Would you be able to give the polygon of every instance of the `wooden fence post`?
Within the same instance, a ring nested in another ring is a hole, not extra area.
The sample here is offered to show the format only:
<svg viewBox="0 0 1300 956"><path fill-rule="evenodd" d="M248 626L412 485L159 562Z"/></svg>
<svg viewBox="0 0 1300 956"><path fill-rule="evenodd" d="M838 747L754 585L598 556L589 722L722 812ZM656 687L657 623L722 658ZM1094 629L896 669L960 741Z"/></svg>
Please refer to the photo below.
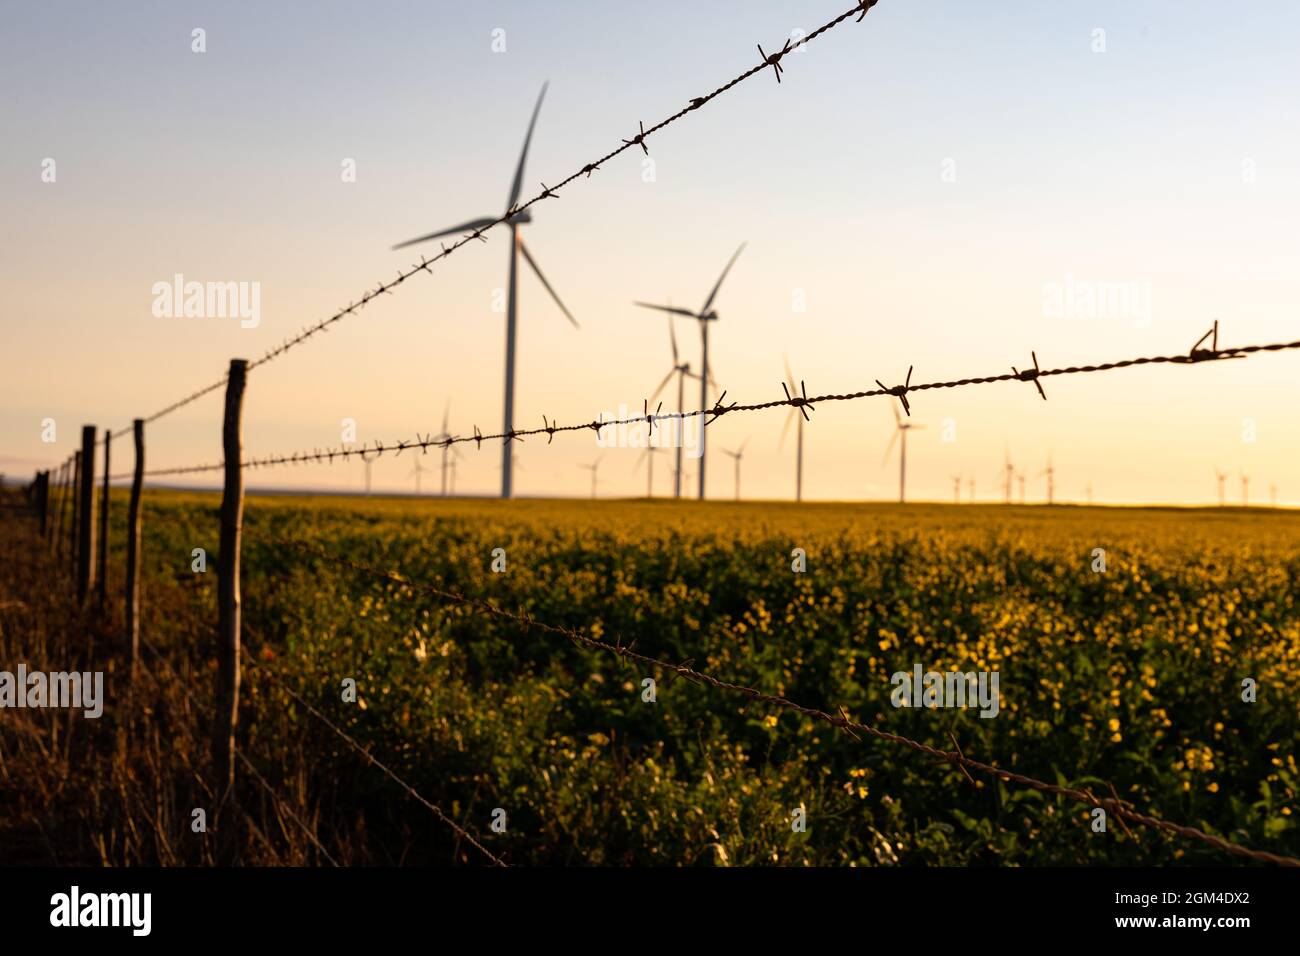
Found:
<svg viewBox="0 0 1300 956"><path fill-rule="evenodd" d="M129 675L133 681L136 672L139 647L139 616L140 598L139 567L141 543L141 498L144 470L144 420L136 418L133 423L133 431L135 451L135 463L129 508L127 532L127 554L125 607Z"/></svg>
<svg viewBox="0 0 1300 956"><path fill-rule="evenodd" d="M83 426L78 495L79 505L77 560L77 594L79 602L84 602L95 584L95 567L94 560L96 532L94 517L95 506L93 485L96 437L96 428L92 425Z"/></svg>
<svg viewBox="0 0 1300 956"><path fill-rule="evenodd" d="M62 558L69 517L67 513L69 508L68 489L71 460L64 462L60 470L60 490L58 510L58 522L54 532L54 538L53 542L56 556Z"/></svg>
<svg viewBox="0 0 1300 956"><path fill-rule="evenodd" d="M218 673L216 719L213 740L213 758L217 775L216 792L222 797L228 794L234 783L234 739L238 716L238 698L240 678L240 555L243 503L241 416L247 364L244 359L231 359L227 383L223 427L224 485L221 509L220 546L218 562Z"/></svg>
<svg viewBox="0 0 1300 956"><path fill-rule="evenodd" d="M71 563L72 577L76 579L78 563L78 551L79 495L81 468L81 450L76 450L73 455L73 463L69 488L69 495L70 517L68 533L69 559Z"/></svg>
<svg viewBox="0 0 1300 956"><path fill-rule="evenodd" d="M56 495L54 515L51 523L49 544L53 553L57 556L59 552L60 535L62 526L63 498L63 484L66 466L66 462L58 466L56 482Z"/></svg>
<svg viewBox="0 0 1300 956"><path fill-rule="evenodd" d="M104 435L103 478L99 520L97 604L99 614L102 618L106 610L107 600L107 557L109 537L109 489L111 430L105 428Z"/></svg>
<svg viewBox="0 0 1300 956"><path fill-rule="evenodd" d="M41 471L38 476L36 493L37 497L37 504L40 520L40 532L43 542L46 536L48 523L49 481L49 471Z"/></svg>

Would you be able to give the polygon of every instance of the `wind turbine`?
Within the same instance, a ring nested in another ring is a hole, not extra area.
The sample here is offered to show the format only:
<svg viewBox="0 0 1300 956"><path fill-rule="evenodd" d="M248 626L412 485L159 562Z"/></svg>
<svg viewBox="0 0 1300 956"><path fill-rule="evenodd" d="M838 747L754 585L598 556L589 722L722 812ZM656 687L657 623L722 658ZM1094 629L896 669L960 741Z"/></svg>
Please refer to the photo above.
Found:
<svg viewBox="0 0 1300 956"><path fill-rule="evenodd" d="M415 493L418 497L421 493L421 483L422 475L430 470L423 466L419 457L414 458L414 466L408 477L414 476L416 484L416 489Z"/></svg>
<svg viewBox="0 0 1300 956"><path fill-rule="evenodd" d="M510 434L513 430L517 312L517 266L520 253L569 321L577 328L578 324L542 272L519 234L519 226L532 220L530 211L525 209L511 215L520 196L526 160L537 117L547 88L544 83L532 115L506 206L507 223L510 233L503 434ZM484 217L411 239L392 248L397 249L456 233L475 233L494 223L496 219ZM512 497L512 442L507 439L502 444L501 498Z"/></svg>
<svg viewBox="0 0 1300 956"><path fill-rule="evenodd" d="M1242 503L1243 507L1249 507L1248 502L1249 476L1239 472L1242 490Z"/></svg>
<svg viewBox="0 0 1300 956"><path fill-rule="evenodd" d="M1220 508L1225 506L1225 483L1228 476L1227 473L1220 472L1216 467L1215 474L1218 487L1219 504Z"/></svg>
<svg viewBox="0 0 1300 956"><path fill-rule="evenodd" d="M915 429L924 429L926 425L916 424L910 420L904 421L898 414L896 406L891 402L890 406L896 421L896 429L882 459L882 465L886 462L895 443L901 434L900 459L899 499L900 504L905 503L905 480L907 437L908 431Z"/></svg>
<svg viewBox="0 0 1300 956"><path fill-rule="evenodd" d="M1046 476L1047 480L1047 503L1049 506L1053 504L1054 496L1054 469L1050 452L1047 467L1035 477L1041 477Z"/></svg>
<svg viewBox="0 0 1300 956"><path fill-rule="evenodd" d="M700 324L702 344L702 366L700 374L701 392L701 410L709 407L707 389L712 380L709 369L708 340L709 322L718 320L718 315L712 306L722 283L738 257L745 247L743 242L730 259L705 302L698 312L672 306L657 305L636 301L635 305L645 308L653 309L698 320ZM703 501L705 494L706 430L701 426L700 430L699 485L698 497Z"/></svg>
<svg viewBox="0 0 1300 956"><path fill-rule="evenodd" d="M1276 484L1270 484L1270 506L1276 509L1277 503L1277 488Z"/></svg>
<svg viewBox="0 0 1300 956"><path fill-rule="evenodd" d="M686 378L703 379L700 375L692 373L690 363L680 361L672 315L668 316L668 324L673 360L673 365L648 401L653 403L675 373L678 377L678 409L679 416L685 411L684 402L684 382ZM684 418L679 417L676 422L676 463L674 483L674 498L681 498L683 441Z"/></svg>
<svg viewBox="0 0 1300 956"><path fill-rule="evenodd" d="M1004 465L1002 478L1004 489L1005 503L1009 505L1012 500L1012 488L1015 472L1014 467L1009 457L1009 449L1004 452Z"/></svg>
<svg viewBox="0 0 1300 956"><path fill-rule="evenodd" d="M782 448L791 422L797 420L797 454L796 477L796 502L802 501L803 447L803 426L807 416L805 409L801 406L792 405L781 434L778 446L778 451ZM804 394L802 382L800 384L800 391L797 392L787 356L785 362L786 380L787 384L786 388L788 396L792 398L799 394Z"/></svg>
<svg viewBox="0 0 1300 956"><path fill-rule="evenodd" d="M975 502L976 494L976 479L972 477L969 481L969 486L970 500L972 504Z"/></svg>
<svg viewBox="0 0 1300 956"><path fill-rule="evenodd" d="M1023 505L1026 503L1026 477L1024 473L1020 473L1018 472L1015 477L1019 484L1020 496L1020 504Z"/></svg>
<svg viewBox="0 0 1300 956"><path fill-rule="evenodd" d="M458 447L445 442L442 446L441 469L441 495L445 497L448 493L448 471L453 457L460 457L461 453ZM444 411L441 432L432 438L432 442L443 442L447 439L453 437L449 431L449 414L450 400L448 399Z"/></svg>
<svg viewBox="0 0 1300 956"><path fill-rule="evenodd" d="M653 498L653 461L655 455L666 450L654 445L647 445L635 462L634 468L639 466L643 460L647 462L647 498Z"/></svg>
<svg viewBox="0 0 1300 956"><path fill-rule="evenodd" d="M751 436L746 438L738 450L734 451L726 449L721 449L723 453L733 458L735 471L735 500L740 501L740 476L741 462L745 448L748 444Z"/></svg>
<svg viewBox="0 0 1300 956"><path fill-rule="evenodd" d="M960 504L960 495L961 475L956 475L951 477L954 483L954 504Z"/></svg>
<svg viewBox="0 0 1300 956"><path fill-rule="evenodd" d="M377 450L368 456L364 451L358 452L365 466L365 495L370 497L371 489L371 470L373 462L379 455Z"/></svg>
<svg viewBox="0 0 1300 956"><path fill-rule="evenodd" d="M596 499L597 479L597 471L600 463L603 457L603 455L596 459L590 464L577 466L581 469L588 470L592 473L591 498Z"/></svg>
<svg viewBox="0 0 1300 956"><path fill-rule="evenodd" d="M1087 502L1090 507L1093 503L1093 487L1091 481L1086 485L1086 492Z"/></svg>

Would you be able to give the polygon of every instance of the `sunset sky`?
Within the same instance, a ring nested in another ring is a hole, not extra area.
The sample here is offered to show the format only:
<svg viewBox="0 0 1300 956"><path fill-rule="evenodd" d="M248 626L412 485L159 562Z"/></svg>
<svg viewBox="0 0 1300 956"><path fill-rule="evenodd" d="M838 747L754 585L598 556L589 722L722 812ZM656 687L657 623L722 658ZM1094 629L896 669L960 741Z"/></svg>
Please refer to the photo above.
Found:
<svg viewBox="0 0 1300 956"><path fill-rule="evenodd" d="M710 360L730 402L780 399L784 355L812 395L897 383L993 375L1031 362L1053 367L1186 351L1218 318L1223 346L1300 339L1300 5L1283 2L1094 2L882 0L862 23L847 22L786 59L780 86L767 70L648 140L653 177L637 149L540 205L522 235L582 329L572 328L531 272L521 271L516 424L577 423L640 405L671 366L666 321L633 299L698 307L736 246L749 242L717 299ZM851 0L604 2L28 3L0 0L0 209L0 471L23 478L68 456L85 422L118 429L221 377L231 357L254 358L438 248L389 249L409 237L503 211L530 113L543 82L549 81L524 180L527 197L738 74L797 30L809 31L849 7ZM1239 471L1250 475L1252 503L1300 503L1300 352L1192 367L1159 366L1045 380L1046 403L1028 383L1009 383L914 394L908 497L951 501L953 475L975 480L979 500L1000 500L1004 449L1028 476L1029 501L1042 500L1048 453L1057 467L1057 500L1081 500L1090 481L1098 502L1212 502L1216 467L1230 473L1229 502L1240 502ZM356 419L359 439L392 441L439 429L447 400L454 433L501 427L505 318L492 303L506 283L507 231L498 228L360 314L249 375L243 441L251 456L339 445L342 419ZM883 398L820 405L805 428L805 498L887 500L897 495L897 461L881 462L894 422ZM750 440L742 480L746 498L794 495L794 434L778 449L786 408L724 418L709 428L711 449ZM582 432L517 445L521 495L588 495L595 436ZM218 391L148 428L150 469L220 460L221 399ZM188 281L260 283L260 320L155 317L153 286L179 273ZM256 471L250 486L360 490L363 466L353 463ZM599 470L602 496L645 494L636 450L608 449ZM458 492L492 494L499 487L499 449L469 446L458 470ZM1107 286L1133 293L1118 315L1080 315L1082 298L1060 306L1055 293ZM410 457L375 463L376 490L413 491ZM733 495L732 461L710 453L709 496ZM683 320L676 334L698 366L698 327ZM656 463L656 494L670 492L666 455ZM128 441L114 447L114 472L131 468ZM57 443L41 442L44 418L57 421ZM205 30L206 53L191 51L193 29Z"/></svg>

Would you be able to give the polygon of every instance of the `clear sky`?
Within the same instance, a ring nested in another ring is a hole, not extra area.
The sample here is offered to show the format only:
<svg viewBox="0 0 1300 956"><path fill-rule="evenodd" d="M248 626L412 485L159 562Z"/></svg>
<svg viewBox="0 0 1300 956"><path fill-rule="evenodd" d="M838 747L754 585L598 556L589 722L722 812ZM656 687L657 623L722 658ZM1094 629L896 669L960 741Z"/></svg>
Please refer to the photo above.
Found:
<svg viewBox="0 0 1300 956"><path fill-rule="evenodd" d="M1044 367L1184 351L1218 318L1224 345L1300 339L1300 56L1300 5L1272 2L882 0L862 24L848 22L787 59L782 83L760 74L650 140L654 177L631 151L542 206L523 232L538 262L583 327L575 331L529 272L521 273L517 423L579 422L640 404L671 365L665 320L630 304L635 298L698 306L738 243L749 243L719 295L710 358L730 401L779 399L785 354L812 394L871 388L874 379L927 381L999 373L1037 353ZM735 75L796 30L810 30L848 7L848 0L600 2L26 3L0 0L0 209L0 470L24 476L69 454L83 422L119 428L220 377L232 356L252 358L415 261L389 246L428 231L503 211L530 112L543 81L550 80L525 177L527 192L554 181ZM1028 477L1029 500L1043 498L1045 460L1053 454L1059 500L1081 500L1090 481L1098 501L1195 503L1215 499L1214 472L1250 474L1252 502L1300 503L1300 353L1204 366L1147 368L1047 380L1048 402L1020 382L914 395L908 497L951 500L953 475L974 478L979 499L1000 500L1004 451ZM341 419L356 419L359 441L437 431L448 399L453 432L501 426L505 320L492 301L506 281L507 232L500 231L249 377L244 445L251 455L339 444ZM806 428L805 497L887 499L896 494L897 464L881 464L894 421L883 399L822 405ZM732 448L752 435L742 477L746 497L793 496L793 441L778 449L784 408L718 421L711 443ZM260 320L154 317L154 285L179 273L187 280L260 283ZM587 495L595 436L582 433L518 446L520 494ZM150 468L220 460L219 392L150 426ZM252 486L360 488L363 467L353 464L257 471ZM608 449L599 471L602 495L645 493L634 450ZM490 494L499 485L499 452L466 447L457 490ZM410 459L377 462L375 488L412 491ZM1111 316L1087 314L1086 293L1103 287L1129 294ZM710 454L709 495L732 495L731 460ZM678 340L698 363L698 330L683 321ZM56 419L57 443L41 442L42 419ZM206 53L192 52L193 29L205 30ZM670 487L661 457L655 492ZM113 471L131 466L123 442Z"/></svg>

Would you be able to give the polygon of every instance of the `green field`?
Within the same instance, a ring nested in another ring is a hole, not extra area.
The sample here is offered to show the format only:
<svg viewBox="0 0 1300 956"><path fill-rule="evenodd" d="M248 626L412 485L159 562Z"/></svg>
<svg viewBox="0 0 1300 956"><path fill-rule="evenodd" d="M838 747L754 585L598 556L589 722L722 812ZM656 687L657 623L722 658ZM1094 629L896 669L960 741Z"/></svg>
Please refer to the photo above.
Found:
<svg viewBox="0 0 1300 956"><path fill-rule="evenodd" d="M925 506L424 500L252 496L247 502L243 592L246 647L405 779L513 863L763 865L1234 863L1217 850L1150 830L1092 832L1087 807L984 776L973 785L954 767L887 742L853 736L796 714L668 675L283 546L285 538L474 597L706 672L948 749L951 731L967 755L1045 780L1116 792L1144 811L1277 853L1300 854L1297 830L1300 520L1283 512ZM448 862L456 837L264 679L246 670L240 746L276 786L299 796L327 845L354 862ZM200 698L210 699L216 574L190 571L192 548L217 552L217 496L149 491L145 516L144 637L193 673ZM927 670L998 671L1002 709L989 720L972 710L894 708L889 675L920 664ZM111 585L120 587L124 510L115 499ZM494 808L507 811L506 833L488 829ZM791 572L792 548L807 552L807 572ZM657 702L642 702L642 680L657 679ZM342 702L343 679L357 681L358 702ZM1245 677L1258 682L1258 701L1241 700ZM506 572L489 570L495 548L505 549ZM1094 548L1106 549L1106 572L1093 572ZM792 830L792 809L803 807L807 830Z"/></svg>

